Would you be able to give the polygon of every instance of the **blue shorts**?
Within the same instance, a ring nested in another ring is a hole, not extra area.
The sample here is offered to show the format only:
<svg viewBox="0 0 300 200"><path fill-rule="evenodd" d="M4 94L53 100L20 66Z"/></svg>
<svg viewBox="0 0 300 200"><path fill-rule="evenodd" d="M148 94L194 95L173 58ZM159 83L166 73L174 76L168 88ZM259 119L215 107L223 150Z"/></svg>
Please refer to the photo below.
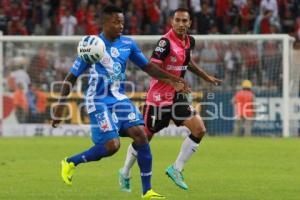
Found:
<svg viewBox="0 0 300 200"><path fill-rule="evenodd" d="M126 130L131 127L139 125L144 125L144 121L142 116L139 110L133 104L129 99L126 99L108 107L103 104L102 106L96 104L96 111L89 114L91 125L91 133L92 141L96 144L104 144L108 141L114 138L118 138L120 136L126 136Z"/></svg>

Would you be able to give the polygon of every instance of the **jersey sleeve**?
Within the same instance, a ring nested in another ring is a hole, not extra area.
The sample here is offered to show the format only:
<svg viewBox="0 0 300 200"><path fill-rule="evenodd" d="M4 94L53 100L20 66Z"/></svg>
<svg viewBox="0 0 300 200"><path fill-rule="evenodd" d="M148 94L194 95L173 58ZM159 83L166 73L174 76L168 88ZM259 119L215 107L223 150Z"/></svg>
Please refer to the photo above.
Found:
<svg viewBox="0 0 300 200"><path fill-rule="evenodd" d="M80 57L77 57L69 71L75 76L77 77L84 73L86 70L90 65L82 60Z"/></svg>
<svg viewBox="0 0 300 200"><path fill-rule="evenodd" d="M143 69L145 68L149 61L148 60L142 52L138 46L135 41L132 40L131 52L129 58L132 62L140 68Z"/></svg>
<svg viewBox="0 0 300 200"><path fill-rule="evenodd" d="M170 52L170 41L166 38L161 38L157 43L155 48L153 52L150 60L155 63L161 64L169 54Z"/></svg>
<svg viewBox="0 0 300 200"><path fill-rule="evenodd" d="M194 50L195 46L195 38L193 36L189 36L190 44L190 49L193 50Z"/></svg>

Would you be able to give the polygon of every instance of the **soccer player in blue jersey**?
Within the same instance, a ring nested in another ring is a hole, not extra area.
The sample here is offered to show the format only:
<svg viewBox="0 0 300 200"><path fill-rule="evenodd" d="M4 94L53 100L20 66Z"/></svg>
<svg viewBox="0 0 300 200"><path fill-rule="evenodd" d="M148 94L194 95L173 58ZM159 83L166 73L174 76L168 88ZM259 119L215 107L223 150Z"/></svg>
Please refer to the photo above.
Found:
<svg viewBox="0 0 300 200"><path fill-rule="evenodd" d="M102 60L98 63L90 65L78 57L74 63L66 77L61 90L61 96L65 97L69 94L71 89L70 85L74 85L78 77L85 72L89 70L89 82L85 98L86 107L90 118L91 128L91 135L94 146L87 150L74 156L68 157L61 162L62 168L61 174L64 182L68 185L72 185L72 179L76 166L82 163L101 160L99 159L110 156L117 152L120 147L119 136L128 136L132 138L134 147L137 151L137 159L140 171L143 190L142 199L164 199L165 197L153 191L151 185L152 163L152 157L150 148L146 137L144 133L144 121L139 111L132 103L125 94L124 84L121 82L125 80L126 61L129 59L145 72L154 77L160 79L167 79L173 83L175 87L179 86L180 90L189 91L183 79L177 77L167 73L147 60L135 42L131 39L127 37L121 36L124 24L124 16L121 9L112 5L103 8L102 16L103 24L103 32L98 36L104 41L106 48L106 54ZM57 127L63 112L63 103L65 98L60 98L58 106L55 107L52 126ZM89 37L86 37L86 42L89 43Z"/></svg>

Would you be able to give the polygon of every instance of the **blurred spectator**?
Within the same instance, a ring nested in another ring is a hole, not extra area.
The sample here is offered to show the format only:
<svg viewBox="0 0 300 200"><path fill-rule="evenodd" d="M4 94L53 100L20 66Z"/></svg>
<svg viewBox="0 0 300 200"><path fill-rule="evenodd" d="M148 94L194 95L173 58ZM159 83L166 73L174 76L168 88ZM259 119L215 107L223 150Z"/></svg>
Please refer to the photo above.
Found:
<svg viewBox="0 0 300 200"><path fill-rule="evenodd" d="M30 65L28 66L28 70L27 70L30 76L31 80L33 84L42 84L47 80L47 76L45 74L45 70L49 67L47 51L48 51L46 46L39 48L38 54L33 56L31 59Z"/></svg>
<svg viewBox="0 0 300 200"><path fill-rule="evenodd" d="M229 83L231 87L235 87L235 86L237 83L237 78L239 75L240 70L241 72L241 66L242 58L240 52L240 50L233 44L229 44L228 48L226 48L225 57L224 55L225 69L225 82Z"/></svg>
<svg viewBox="0 0 300 200"><path fill-rule="evenodd" d="M294 25L295 21L294 20L294 16L293 16L291 11L289 9L285 9L283 15L281 23L282 24L282 28L283 32L288 33L292 33L294 29Z"/></svg>
<svg viewBox="0 0 300 200"><path fill-rule="evenodd" d="M243 136L241 135L247 136L251 136L252 127L254 114L254 107L255 96L251 89L252 87L252 82L248 80L244 80L242 83L242 90L238 91L234 96L232 102L234 104L235 112L235 116L236 118L234 126L234 135L237 136Z"/></svg>
<svg viewBox="0 0 300 200"><path fill-rule="evenodd" d="M241 32L239 28L239 26L235 25L237 26L232 27L230 34L241 34Z"/></svg>
<svg viewBox="0 0 300 200"><path fill-rule="evenodd" d="M228 7L228 0L216 0L216 18L218 30L221 32L219 33L225 33L224 24L224 17L226 13L226 11Z"/></svg>
<svg viewBox="0 0 300 200"><path fill-rule="evenodd" d="M68 73L70 66L72 66L73 62L73 60L72 56L68 55L67 53L63 53L63 55L58 55L58 59L55 59L54 66L55 69L57 73L57 75L56 79L59 80L63 80L67 73Z"/></svg>
<svg viewBox="0 0 300 200"><path fill-rule="evenodd" d="M68 8L67 10L66 8L65 13L61 18L60 22L61 28L61 35L74 35L75 33L75 31L77 23L77 19L72 15L71 16L71 12Z"/></svg>
<svg viewBox="0 0 300 200"><path fill-rule="evenodd" d="M208 34L212 27L216 24L214 16L210 13L209 9L209 5L207 3L203 3L202 5L202 9L197 18L197 30L198 34Z"/></svg>
<svg viewBox="0 0 300 200"><path fill-rule="evenodd" d="M300 15L300 0L292 0L288 2L291 4L290 9L292 10L294 17L299 17Z"/></svg>
<svg viewBox="0 0 300 200"><path fill-rule="evenodd" d="M247 0L233 0L234 5L235 5L239 8L240 8L247 3Z"/></svg>
<svg viewBox="0 0 300 200"><path fill-rule="evenodd" d="M77 21L77 33L81 35L85 34L85 23L86 19L87 5L84 1L80 1L82 2L80 3L75 14Z"/></svg>
<svg viewBox="0 0 300 200"><path fill-rule="evenodd" d="M253 32L260 34L258 33L263 34L267 34L271 33L270 27L271 23L270 22L272 15L272 11L270 10L265 10L262 15L257 18L256 25L256 30Z"/></svg>
<svg viewBox="0 0 300 200"><path fill-rule="evenodd" d="M179 0L167 0L167 3L169 11L172 12L177 9L180 5Z"/></svg>
<svg viewBox="0 0 300 200"><path fill-rule="evenodd" d="M259 57L258 51L259 53L259 51L257 47L258 46L257 43L249 42L250 43L246 43L241 50L244 63L245 67L246 78L249 80L256 80L257 85L261 86L262 84L262 72L260 68ZM255 78L254 76L255 74Z"/></svg>
<svg viewBox="0 0 300 200"><path fill-rule="evenodd" d="M200 22L199 24L201 9L201 0L190 0L190 6L193 13L192 12L193 20L192 18L193 26L192 28L191 26L191 28L196 30L200 28L199 26Z"/></svg>
<svg viewBox="0 0 300 200"><path fill-rule="evenodd" d="M8 86L10 90L15 91L19 86L19 89L21 89L26 92L28 91L28 87L31 82L30 78L28 74L25 70L25 69L28 64L28 62L26 58L24 57L15 57L11 62L9 65L10 71L10 73L7 78Z"/></svg>
<svg viewBox="0 0 300 200"><path fill-rule="evenodd" d="M247 2L246 3L241 5L240 11L241 21L241 31L244 33L248 33L246 32L252 31L252 27L254 26L255 19L258 13L258 11L254 5L253 2L253 0L247 0Z"/></svg>
<svg viewBox="0 0 300 200"><path fill-rule="evenodd" d="M146 8L147 10L147 15L150 22L150 34L156 34L160 32L159 30L160 22L160 18L161 12L158 6L158 4L156 0L147 0Z"/></svg>
<svg viewBox="0 0 300 200"><path fill-rule="evenodd" d="M300 41L300 17L297 17L295 27L295 31L294 29L295 33L295 36L297 41Z"/></svg>
<svg viewBox="0 0 300 200"><path fill-rule="evenodd" d="M140 34L141 31L140 30L139 17L138 19L137 13L135 9L133 4L129 4L128 7L128 12L125 13L125 34L133 35L137 35Z"/></svg>
<svg viewBox="0 0 300 200"><path fill-rule="evenodd" d="M212 25L211 30L210 28L209 34L220 34L219 31L218 26L214 25Z"/></svg>
<svg viewBox="0 0 300 200"><path fill-rule="evenodd" d="M27 12L26 8L16 1L11 1L10 5L8 7L9 10L6 11L10 17L12 19L10 20L16 21L20 21L24 22L27 16Z"/></svg>
<svg viewBox="0 0 300 200"><path fill-rule="evenodd" d="M94 5L89 5L87 10L85 23L86 27L86 31L85 34L90 35L97 35L99 32L99 28L97 23L95 7Z"/></svg>
<svg viewBox="0 0 300 200"><path fill-rule="evenodd" d="M27 119L28 113L28 101L26 95L26 93L23 88L22 84L17 84L15 91L13 93L13 97L15 110L15 114L18 122L21 123L25 123Z"/></svg>
<svg viewBox="0 0 300 200"><path fill-rule="evenodd" d="M47 96L43 91L39 90L37 86L33 85L31 85L29 90L26 94L28 105L28 111L26 123L44 123L45 120L47 115L46 113L47 103Z"/></svg>
<svg viewBox="0 0 300 200"><path fill-rule="evenodd" d="M271 11L272 13L272 17L277 18L278 18L278 9L277 0L262 0L260 4L260 10L261 14L263 13L267 10Z"/></svg>
<svg viewBox="0 0 300 200"><path fill-rule="evenodd" d="M206 72L208 72L210 75L218 77L218 68L219 58L218 53L214 45L215 44L211 42L207 42L209 43L206 43L204 49L202 49L200 56L200 64Z"/></svg>
<svg viewBox="0 0 300 200"><path fill-rule="evenodd" d="M17 20L13 20L8 23L8 34L11 35L28 35L28 32L26 28L22 22L22 21Z"/></svg>
<svg viewBox="0 0 300 200"><path fill-rule="evenodd" d="M2 31L4 35L7 34L7 29L9 18L4 12L4 10L1 6L0 8L0 31Z"/></svg>
<svg viewBox="0 0 300 200"><path fill-rule="evenodd" d="M224 24L226 24L226 27L225 32L227 33L231 33L232 28L238 25L239 23L239 10L237 6L233 3L233 0L227 0L228 3L226 8L225 11L224 20Z"/></svg>

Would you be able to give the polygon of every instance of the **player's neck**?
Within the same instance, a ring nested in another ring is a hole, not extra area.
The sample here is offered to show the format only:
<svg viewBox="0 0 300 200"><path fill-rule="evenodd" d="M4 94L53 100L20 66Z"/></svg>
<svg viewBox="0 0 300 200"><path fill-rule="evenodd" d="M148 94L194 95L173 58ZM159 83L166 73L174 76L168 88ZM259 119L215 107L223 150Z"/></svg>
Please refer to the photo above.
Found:
<svg viewBox="0 0 300 200"><path fill-rule="evenodd" d="M104 32L103 31L104 36L108 41L113 42L117 39L116 38Z"/></svg>
<svg viewBox="0 0 300 200"><path fill-rule="evenodd" d="M173 29L173 31L176 37L183 41L185 41L186 35L186 34L181 35L177 34Z"/></svg>

